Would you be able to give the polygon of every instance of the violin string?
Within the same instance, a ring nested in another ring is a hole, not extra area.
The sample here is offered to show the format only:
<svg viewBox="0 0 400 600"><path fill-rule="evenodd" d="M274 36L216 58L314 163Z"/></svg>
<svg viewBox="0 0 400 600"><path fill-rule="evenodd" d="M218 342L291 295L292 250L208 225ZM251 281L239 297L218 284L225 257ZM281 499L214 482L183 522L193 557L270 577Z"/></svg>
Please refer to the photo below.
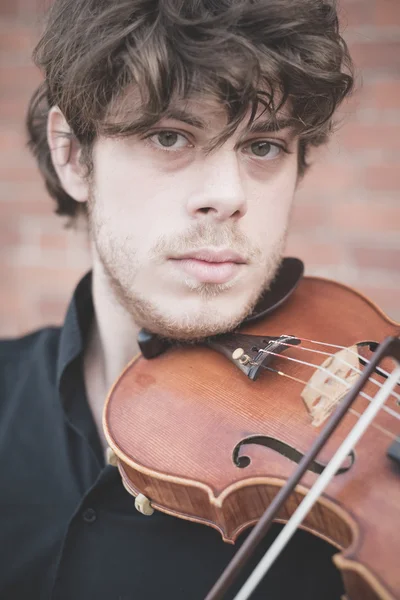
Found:
<svg viewBox="0 0 400 600"><path fill-rule="evenodd" d="M296 338L302 341L312 343L318 345L322 345L342 350L346 350L358 358L359 358L359 354L353 350L349 347L338 345L328 343L309 339L296 336ZM387 377L391 376L387 371L380 367L379 368L380 372ZM367 366L371 362L369 359L362 357ZM335 356L333 353L329 356ZM291 335L286 337L292 337Z"/></svg>
<svg viewBox="0 0 400 600"><path fill-rule="evenodd" d="M348 390L352 386L349 386L347 381L333 373L326 368L318 365L290 357L271 351L261 349L258 351L268 354L307 366L311 367L315 370L322 371L326 373L331 377L336 380L345 385ZM388 407L384 405L383 410L398 420L400 420L400 414ZM360 395L365 398L369 401L371 401L371 397L363 392L361 392ZM257 364L253 360L252 364L257 367Z"/></svg>
<svg viewBox="0 0 400 600"><path fill-rule="evenodd" d="M323 351L310 348L306 348L302 346L295 346L296 349L304 351L318 354L337 359L341 363L349 367L353 371L361 375L362 371L336 354L332 354L328 352ZM372 377L368 380L373 383L379 387L383 387L381 383ZM288 347L293 348L294 346L288 342L284 342L279 340L279 344ZM400 395L395 392L392 392L392 396L396 398L397 402L400 403ZM349 348L343 347L342 349L348 350L349 352L358 357L360 356L357 353ZM307 340L300 338L296 338L305 341L314 343L325 344L322 342L314 342L311 340ZM382 369L381 370L384 375L389 376L389 374ZM370 361L362 357L368 365ZM259 350L264 352L266 351L261 349Z"/></svg>
<svg viewBox="0 0 400 600"><path fill-rule="evenodd" d="M315 370L322 371L326 373L331 377L336 380L345 385L347 389L350 389L351 387L346 380L333 373L326 368L318 365L290 357L281 354L266 350L260 349L261 352L273 355L278 357L284 359L311 367ZM400 414L388 407L384 405L383 410L400 421ZM373 399L363 391L359 394L369 401ZM253 362L253 366L258 364Z"/></svg>
<svg viewBox="0 0 400 600"><path fill-rule="evenodd" d="M314 505L322 495L346 457L356 446L383 406L400 376L400 365L397 365L383 386L377 393L372 402L341 444L335 454L294 512L287 523L273 542L247 580L235 596L233 600L247 600L276 560Z"/></svg>
<svg viewBox="0 0 400 600"><path fill-rule="evenodd" d="M268 366L264 365L259 365L264 369L284 377L292 380L300 384L307 386L319 394L323 396L323 392L313 385L302 380L302 379L292 376ZM379 430L386 435L392 440L396 439L395 438L392 433L385 429L381 426L375 423L372 423L371 426ZM358 418L361 418L361 413L350 407L349 412ZM249 363L254 365L257 363Z"/></svg>

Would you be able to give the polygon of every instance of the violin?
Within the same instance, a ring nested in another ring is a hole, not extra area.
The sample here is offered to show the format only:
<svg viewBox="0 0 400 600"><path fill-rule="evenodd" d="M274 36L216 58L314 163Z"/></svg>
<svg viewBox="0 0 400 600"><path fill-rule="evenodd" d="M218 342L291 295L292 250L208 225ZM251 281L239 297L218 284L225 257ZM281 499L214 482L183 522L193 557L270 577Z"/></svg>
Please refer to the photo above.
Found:
<svg viewBox="0 0 400 600"><path fill-rule="evenodd" d="M371 301L352 288L327 279L303 276L303 264L298 259L288 258L284 260L276 278L255 309L237 330L192 344L170 343L142 330L139 342L142 353L130 362L113 385L104 408L103 426L110 449L110 461L118 467L124 486L136 499L135 506L146 515L156 510L216 528L226 543L234 543L241 532L258 523L239 552L245 553L260 539L261 521L265 531L271 520L289 524L301 504L330 469L331 473L297 525L333 544L339 550L333 561L340 571L350 600L400 600L400 538L397 527L400 505L400 371L393 368L393 357L400 363L400 325L386 316ZM207 596L207 600L222 598L242 560L242 556L228 566L225 579ZM375 410L354 449L351 437L368 411ZM379 394L379 408L372 407ZM340 446L345 454L335 456Z"/></svg>

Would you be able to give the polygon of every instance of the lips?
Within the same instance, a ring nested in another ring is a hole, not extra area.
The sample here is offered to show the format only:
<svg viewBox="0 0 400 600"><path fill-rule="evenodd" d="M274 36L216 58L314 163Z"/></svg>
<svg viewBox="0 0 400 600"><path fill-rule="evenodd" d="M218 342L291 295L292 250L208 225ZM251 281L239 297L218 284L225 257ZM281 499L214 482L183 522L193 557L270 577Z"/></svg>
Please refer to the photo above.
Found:
<svg viewBox="0 0 400 600"><path fill-rule="evenodd" d="M243 264L247 262L242 256L235 252L230 250L222 250L204 249L200 249L202 250L193 251L185 254L178 257L174 257L175 260L190 260L192 259L212 263L232 263Z"/></svg>
<svg viewBox="0 0 400 600"><path fill-rule="evenodd" d="M184 272L186 276L193 278L202 283L210 283L221 284L226 283L233 279L243 267L246 261L236 252L229 250L222 250L203 249L195 251L176 257L170 259L177 268Z"/></svg>

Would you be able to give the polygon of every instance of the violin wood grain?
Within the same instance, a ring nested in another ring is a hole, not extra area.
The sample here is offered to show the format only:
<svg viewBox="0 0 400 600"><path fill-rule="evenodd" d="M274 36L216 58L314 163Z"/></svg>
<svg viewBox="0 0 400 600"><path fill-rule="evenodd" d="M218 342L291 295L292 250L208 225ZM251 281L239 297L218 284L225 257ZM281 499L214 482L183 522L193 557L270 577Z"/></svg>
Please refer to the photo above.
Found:
<svg viewBox="0 0 400 600"><path fill-rule="evenodd" d="M291 459L269 448L258 445L246 445L244 452L250 459L248 467L238 468L232 458L233 450L240 441L250 436L272 436L304 454L320 432L300 394L304 388L297 380L308 382L315 371L327 358L314 350L305 352L306 343L288 349L273 361L272 366L292 379L268 371L262 372L256 381L251 381L231 362L214 350L200 346L172 348L155 359L136 358L126 368L114 385L107 400L104 415L104 428L108 443L118 458L118 466L126 489L134 495L145 494L155 509L216 528L225 541L233 543L242 531L257 521L296 467ZM303 524L304 528L334 544L340 551L335 557L335 563L342 572L348 596L353 600L400 600L400 538L398 531L400 500L400 470L385 454L400 430L400 410L395 398L390 397L386 405L393 413L381 411L356 448L354 465L345 473L336 475ZM285 304L261 321L245 327L245 334L272 336L290 335L349 348L363 341L380 342L390 335L400 336L400 326L384 315L373 303L351 288L321 278L304 278ZM360 397L317 458L326 465L370 401ZM286 523L317 477L309 471L276 518ZM372 397L379 388L371 381L363 391ZM385 379L378 374L374 377L381 385ZM314 368L295 361L314 363ZM323 351L337 352L324 346Z"/></svg>

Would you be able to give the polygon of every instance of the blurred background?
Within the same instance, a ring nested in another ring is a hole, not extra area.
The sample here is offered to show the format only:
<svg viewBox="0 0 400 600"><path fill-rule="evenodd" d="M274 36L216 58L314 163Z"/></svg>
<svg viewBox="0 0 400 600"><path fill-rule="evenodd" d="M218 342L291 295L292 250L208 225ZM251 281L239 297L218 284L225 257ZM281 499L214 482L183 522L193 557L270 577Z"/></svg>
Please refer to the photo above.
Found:
<svg viewBox="0 0 400 600"><path fill-rule="evenodd" d="M298 192L287 253L302 258L306 264L306 272L335 279L355 287L366 294L392 318L400 319L400 0L340 0L340 15L345 38L349 44L358 70L358 91L340 112L341 126L328 146L319 150L313 166ZM27 150L24 123L26 107L31 94L40 80L40 75L31 62L31 52L39 36L45 0L0 0L0 337L19 335L46 324L61 323L75 285L90 266L85 233L65 229L65 221L54 214L53 202L47 195L34 161Z"/></svg>

